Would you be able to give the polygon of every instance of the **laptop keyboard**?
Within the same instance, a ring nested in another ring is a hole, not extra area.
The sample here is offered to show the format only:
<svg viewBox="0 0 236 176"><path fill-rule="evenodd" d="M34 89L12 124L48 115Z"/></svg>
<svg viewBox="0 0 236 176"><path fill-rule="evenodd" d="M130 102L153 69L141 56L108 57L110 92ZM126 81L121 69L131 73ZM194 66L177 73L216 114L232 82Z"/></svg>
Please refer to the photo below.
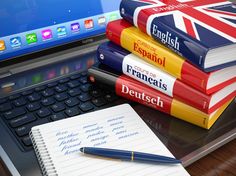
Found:
<svg viewBox="0 0 236 176"><path fill-rule="evenodd" d="M0 113L3 117L4 121L11 131L13 135L18 141L24 150L27 151L32 149L32 145L31 141L29 137L29 133L32 127L38 125L70 117L91 111L104 107L108 105L118 99L115 93L91 84L87 80L87 72L81 72L68 77L43 85L12 95L6 98L0 99Z"/></svg>

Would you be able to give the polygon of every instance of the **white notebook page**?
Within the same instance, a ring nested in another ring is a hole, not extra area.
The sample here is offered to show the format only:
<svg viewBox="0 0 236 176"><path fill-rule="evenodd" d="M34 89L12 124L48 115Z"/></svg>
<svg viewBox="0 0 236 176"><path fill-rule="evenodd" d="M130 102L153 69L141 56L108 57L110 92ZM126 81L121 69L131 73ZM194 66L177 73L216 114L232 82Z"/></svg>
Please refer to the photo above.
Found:
<svg viewBox="0 0 236 176"><path fill-rule="evenodd" d="M93 156L84 154L78 150L82 147L102 147L136 151L163 155L173 157L173 156L164 145L149 128L132 108L127 104L126 104L90 113L59 121L38 126L32 128L32 136L37 130L39 130L43 139L56 171L59 176L117 176L122 176L126 175L133 176L171 176L182 176L189 175L182 166L181 164L169 165L153 164L141 163L108 159ZM37 142L37 138L35 138L36 144Z"/></svg>

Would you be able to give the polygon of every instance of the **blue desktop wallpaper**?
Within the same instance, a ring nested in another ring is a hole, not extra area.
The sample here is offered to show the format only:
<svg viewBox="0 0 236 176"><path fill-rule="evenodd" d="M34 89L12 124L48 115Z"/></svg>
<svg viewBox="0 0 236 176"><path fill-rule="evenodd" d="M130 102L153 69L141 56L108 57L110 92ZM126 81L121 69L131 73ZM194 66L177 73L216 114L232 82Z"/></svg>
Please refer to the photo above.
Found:
<svg viewBox="0 0 236 176"><path fill-rule="evenodd" d="M109 20L108 13L116 12L118 15L120 0L1 0L0 11L0 61L2 60L36 51L77 40L102 33L105 31L105 26ZM44 29L51 30L51 36L50 40L43 40L42 33ZM27 34L31 34L36 33L37 39L32 43L27 42ZM79 22L79 33L73 33L70 25ZM57 32L58 27L62 27L65 28L65 36L59 38ZM102 25L98 23L99 17L104 15L106 19L106 24ZM85 23L86 18L94 20L92 22L87 24L91 27L86 29Z"/></svg>

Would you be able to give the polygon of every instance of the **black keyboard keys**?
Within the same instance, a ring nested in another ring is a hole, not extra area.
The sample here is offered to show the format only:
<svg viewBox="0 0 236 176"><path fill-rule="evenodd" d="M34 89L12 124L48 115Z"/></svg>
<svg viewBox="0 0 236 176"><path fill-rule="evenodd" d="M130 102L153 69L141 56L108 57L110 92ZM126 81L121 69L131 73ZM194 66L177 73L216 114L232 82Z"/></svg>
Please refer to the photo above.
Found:
<svg viewBox="0 0 236 176"><path fill-rule="evenodd" d="M106 100L102 97L98 98L96 98L92 100L92 103L96 106L98 107L102 106L106 104Z"/></svg>
<svg viewBox="0 0 236 176"><path fill-rule="evenodd" d="M6 102L8 100L5 98L1 98L0 100L0 104L2 104Z"/></svg>
<svg viewBox="0 0 236 176"><path fill-rule="evenodd" d="M62 85L59 85L55 87L55 90L59 93L66 91L68 88L66 86Z"/></svg>
<svg viewBox="0 0 236 176"><path fill-rule="evenodd" d="M65 103L68 107L72 107L79 104L79 100L78 99L74 97L75 98L71 98L65 101Z"/></svg>
<svg viewBox="0 0 236 176"><path fill-rule="evenodd" d="M64 92L56 95L55 94L55 99L58 101L62 101L67 99L68 97L67 93Z"/></svg>
<svg viewBox="0 0 236 176"><path fill-rule="evenodd" d="M27 136L22 139L22 140L24 144L24 145L28 146L32 146L32 142L29 136Z"/></svg>
<svg viewBox="0 0 236 176"><path fill-rule="evenodd" d="M35 121L37 118L32 114L26 114L26 115L18 117L14 119L10 120L10 123L11 127L16 128L14 127L18 127L20 126L28 123L31 122Z"/></svg>
<svg viewBox="0 0 236 176"><path fill-rule="evenodd" d="M14 95L9 96L9 100L14 100L20 97L22 95L18 94L14 94Z"/></svg>
<svg viewBox="0 0 236 176"><path fill-rule="evenodd" d="M46 86L38 86L40 87L36 87L35 90L37 92L42 91L46 89Z"/></svg>
<svg viewBox="0 0 236 176"><path fill-rule="evenodd" d="M59 79L59 83L60 83L62 84L67 82L71 79L68 78L64 78L60 80Z"/></svg>
<svg viewBox="0 0 236 176"><path fill-rule="evenodd" d="M54 95L54 91L51 89L47 89L43 91L42 90L42 95L45 97L49 97L53 95Z"/></svg>
<svg viewBox="0 0 236 176"><path fill-rule="evenodd" d="M20 137L27 135L28 135L32 127L38 125L44 124L49 122L50 121L46 118L42 118L44 119L39 119L36 121L34 121L30 123L19 127L15 129L16 134Z"/></svg>
<svg viewBox="0 0 236 176"><path fill-rule="evenodd" d="M10 103L3 103L5 104L1 104L0 107L0 112L8 111L12 109L12 107Z"/></svg>
<svg viewBox="0 0 236 176"><path fill-rule="evenodd" d="M66 108L64 104L62 103L58 103L51 106L51 107L54 112L59 112L65 109Z"/></svg>
<svg viewBox="0 0 236 176"><path fill-rule="evenodd" d="M94 107L92 103L88 102L84 103L83 103L79 106L82 111L86 112L92 110Z"/></svg>
<svg viewBox="0 0 236 176"><path fill-rule="evenodd" d="M67 116L71 117L76 115L80 114L80 112L77 107L75 107L73 108L67 109L65 112Z"/></svg>
<svg viewBox="0 0 236 176"><path fill-rule="evenodd" d="M17 107L25 105L27 103L25 99L23 97L21 98L20 98L16 100L14 100L13 104Z"/></svg>
<svg viewBox="0 0 236 176"><path fill-rule="evenodd" d="M60 120L65 118L65 115L62 113L56 113L58 114L54 114L50 116L50 118L53 122L54 121Z"/></svg>
<svg viewBox="0 0 236 176"><path fill-rule="evenodd" d="M14 109L10 111L4 113L4 116L7 120L12 119L21 115L22 115L26 113L26 110L22 108L18 108Z"/></svg>
<svg viewBox="0 0 236 176"><path fill-rule="evenodd" d="M31 102L34 102L39 100L42 98L36 93L34 93L28 96L28 100Z"/></svg>
<svg viewBox="0 0 236 176"><path fill-rule="evenodd" d="M54 104L55 102L54 98L50 97L48 98L42 99L41 102L44 106L48 106Z"/></svg>
<svg viewBox="0 0 236 176"><path fill-rule="evenodd" d="M80 84L77 80L73 80L75 81L72 81L66 84L71 88L74 88L80 85Z"/></svg>
<svg viewBox="0 0 236 176"><path fill-rule="evenodd" d="M85 84L81 86L80 85L80 89L84 92L88 92L90 90L91 86L91 84Z"/></svg>
<svg viewBox="0 0 236 176"><path fill-rule="evenodd" d="M80 78L82 76L80 74L77 74L73 75L69 78L72 80L74 80Z"/></svg>
<svg viewBox="0 0 236 176"><path fill-rule="evenodd" d="M39 104L40 103L35 102L33 103L31 103L27 105L26 106L28 110L29 111L31 111L29 112L35 111L41 108Z"/></svg>
<svg viewBox="0 0 236 176"><path fill-rule="evenodd" d="M29 95L33 93L33 92L32 88L31 90L27 90L21 93L24 97L25 96Z"/></svg>
<svg viewBox="0 0 236 176"><path fill-rule="evenodd" d="M85 102L91 99L92 98L90 94L86 93L84 93L78 96L79 100L82 100L80 101Z"/></svg>
<svg viewBox="0 0 236 176"><path fill-rule="evenodd" d="M75 88L70 90L69 89L68 94L73 97L74 96L80 95L81 94L81 90L79 88Z"/></svg>
<svg viewBox="0 0 236 176"><path fill-rule="evenodd" d="M99 108L115 100L118 97L112 94L104 89L90 84L87 79L87 72L82 72L84 73L75 74L69 77L65 77L59 80L27 90L21 93L14 94L8 97L0 99L0 112L3 116L3 120L9 127L15 136L22 145L26 151L27 150L31 149L32 144L29 137L29 133L32 127L38 125L46 123L53 121L64 119L67 117L71 117L83 113Z"/></svg>
<svg viewBox="0 0 236 176"><path fill-rule="evenodd" d="M43 108L37 111L37 115L41 118L43 118L48 116L52 113L51 112L48 108Z"/></svg>

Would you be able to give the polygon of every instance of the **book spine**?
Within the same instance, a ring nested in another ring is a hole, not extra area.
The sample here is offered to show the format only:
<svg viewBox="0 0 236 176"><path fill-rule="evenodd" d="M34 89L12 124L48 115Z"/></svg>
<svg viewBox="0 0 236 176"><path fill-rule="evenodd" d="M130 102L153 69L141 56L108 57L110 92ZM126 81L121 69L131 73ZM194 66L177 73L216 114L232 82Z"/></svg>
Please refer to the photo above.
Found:
<svg viewBox="0 0 236 176"><path fill-rule="evenodd" d="M107 37L113 42L119 45L153 65L167 72L177 78L178 78L185 83L195 88L204 93L208 92L206 89L207 82L209 78L209 74L205 73L192 65L176 54L161 44L155 41L150 37L140 31L124 20L116 20L108 23L106 31Z"/></svg>
<svg viewBox="0 0 236 176"><path fill-rule="evenodd" d="M175 117L204 128L208 128L208 119L209 115L199 110L181 102L172 98L141 83L125 75L118 76L106 71L92 67L92 68L88 69L88 73L89 77L92 82L98 82L102 84L108 84L115 88L116 94L127 99L144 105L171 115ZM112 83L108 83L110 79Z"/></svg>
<svg viewBox="0 0 236 176"><path fill-rule="evenodd" d="M204 94L183 83L174 77L165 72L142 60L133 54L130 54L130 52L126 51L120 47L110 42L100 44L97 51L99 56L98 58L100 62L116 70L116 71L124 73L124 74L149 86L171 97L173 97L191 105L204 112L208 113L209 104L210 100L210 96Z"/></svg>
<svg viewBox="0 0 236 176"><path fill-rule="evenodd" d="M168 47L181 56L182 56L188 60L202 70L206 71L204 68L204 64L206 53L207 55L208 50L205 46L201 45L198 40L195 39L189 35L178 29L170 26L160 21L157 15L150 15L153 8L144 9L138 7L142 7L142 5L138 6L136 2L132 1L128 3L128 0L122 0L120 7L120 13L123 18L128 21L131 22L143 32L147 34L156 40L162 43ZM135 10L133 6L133 5L136 5ZM132 6L132 12L130 9ZM153 12L154 14L157 12Z"/></svg>

